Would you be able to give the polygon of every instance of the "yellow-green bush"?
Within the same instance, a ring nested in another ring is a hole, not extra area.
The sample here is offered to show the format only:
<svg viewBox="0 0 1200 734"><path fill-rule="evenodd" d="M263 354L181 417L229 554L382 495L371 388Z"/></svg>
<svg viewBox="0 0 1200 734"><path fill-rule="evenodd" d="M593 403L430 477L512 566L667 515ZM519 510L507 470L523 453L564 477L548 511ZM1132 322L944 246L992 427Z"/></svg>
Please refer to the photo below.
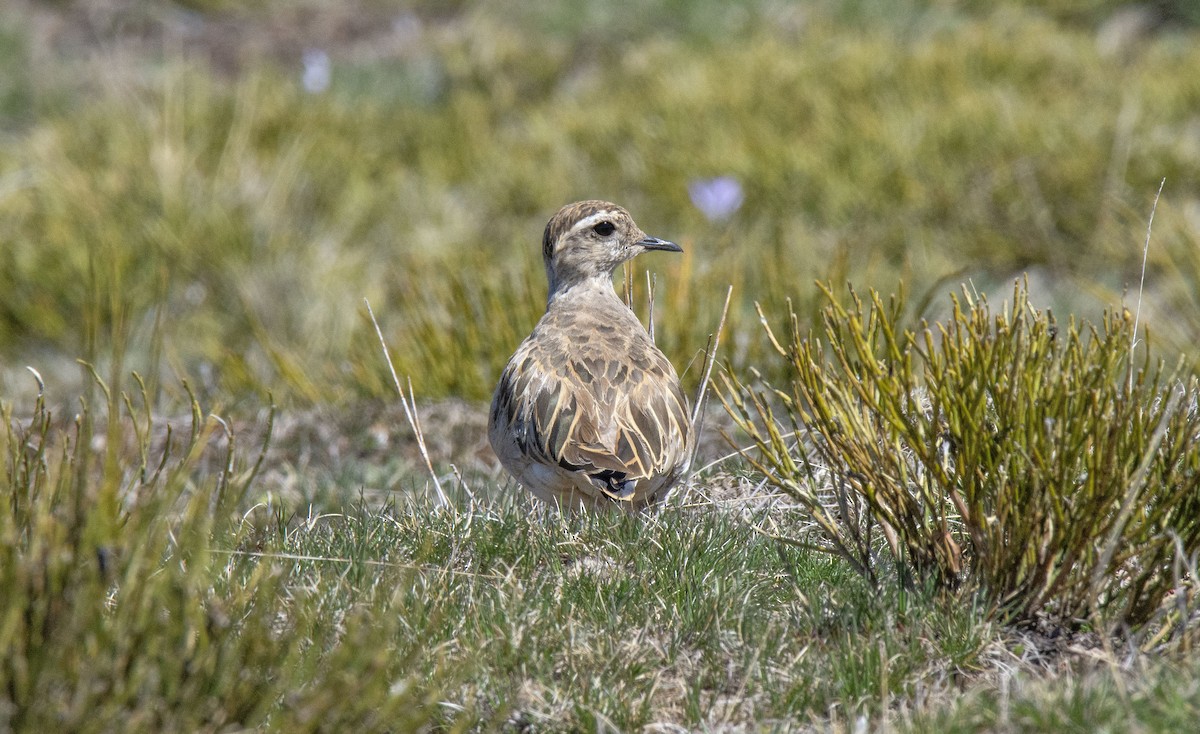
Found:
<svg viewBox="0 0 1200 734"><path fill-rule="evenodd" d="M1086 618L1140 632L1165 619L1194 635L1191 619L1166 606L1169 594L1186 607L1195 591L1187 576L1200 546L1200 383L1167 371L1145 351L1132 360L1133 317L1111 313L1098 325L1073 321L1060 325L1049 312L1035 309L1020 286L1009 303L995 310L982 298L955 299L948 321L905 330L898 325L899 299L886 303L874 292L866 303L852 293L846 305L829 293L819 332L804 333L794 313L782 340L770 335L792 379L779 389L745 384L727 375L723 395L727 408L758 448L752 459L774 485L801 501L817 524L819 536L808 540L850 560L865 575L876 580L881 564L895 564L905 582L982 591L1007 619L1031 620L1043 612L1069 623Z"/></svg>
<svg viewBox="0 0 1200 734"><path fill-rule="evenodd" d="M50 414L40 393L31 416L16 416L8 402L0 402L0 498L0 587L0 729L18 731L224 731L269 726L280 731L412 729L448 717L434 705L441 672L408 670L409 661L379 645L380 637L397 630L403 614L386 595L365 598L338 626L322 616L319 603L288 584L290 568L262 554L238 555L242 548L263 552L249 526L239 523L256 466L237 448L227 427L194 404L190 421L171 423L152 419L144 391L106 397L106 387L71 420Z"/></svg>

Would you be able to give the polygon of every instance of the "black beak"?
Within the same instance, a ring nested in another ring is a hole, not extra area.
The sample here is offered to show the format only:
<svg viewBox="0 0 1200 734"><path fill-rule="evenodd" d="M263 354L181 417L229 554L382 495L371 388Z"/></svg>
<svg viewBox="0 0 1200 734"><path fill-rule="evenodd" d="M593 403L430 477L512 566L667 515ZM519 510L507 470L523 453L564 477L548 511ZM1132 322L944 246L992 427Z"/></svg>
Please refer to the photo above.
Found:
<svg viewBox="0 0 1200 734"><path fill-rule="evenodd" d="M654 237L648 236L636 243L645 250L657 250L673 252L683 252L682 248L678 245L672 242Z"/></svg>

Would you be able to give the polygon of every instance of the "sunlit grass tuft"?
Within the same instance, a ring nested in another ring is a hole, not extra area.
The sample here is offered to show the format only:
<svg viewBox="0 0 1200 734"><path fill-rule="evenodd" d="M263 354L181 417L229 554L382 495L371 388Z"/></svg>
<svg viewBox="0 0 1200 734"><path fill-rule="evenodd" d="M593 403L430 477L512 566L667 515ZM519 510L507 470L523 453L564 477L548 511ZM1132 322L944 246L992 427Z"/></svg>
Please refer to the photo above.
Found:
<svg viewBox="0 0 1200 734"><path fill-rule="evenodd" d="M267 556L230 554L259 536L244 517L244 497L259 464L245 457L225 424L193 403L190 421L165 422L152 417L144 390L114 395L100 382L97 402L84 402L73 420L51 414L40 392L32 415L15 417L8 403L0 403L3 420L0 532L0 582L3 586L0 634L0 728L16 730L129 731L212 731L267 726L286 731L409 728L448 718L436 705L441 670L414 675L410 659L377 646L379 636L397 628L405 613L389 594L363 594L361 603L334 621L321 612L316 597L295 584L290 569Z"/></svg>
<svg viewBox="0 0 1200 734"><path fill-rule="evenodd" d="M820 546L846 559L876 584L882 569L898 568L904 582L982 591L1005 620L1031 621L1046 615L1069 627L1083 621L1157 642L1170 638L1189 648L1195 638L1189 565L1200 550L1200 385L1167 370L1147 352L1131 361L1132 314L1108 314L1101 324L1056 321L1050 312L1034 309L1024 288L1015 288L1011 303L997 309L968 293L956 300L948 322L910 330L898 326L899 299L886 303L874 292L866 302L853 293L845 306L829 292L821 332L804 332L795 314L783 336L769 335L793 375L779 390L727 376L723 397L732 416L750 435L757 450L750 458L774 485L806 506L819 529L816 537L783 539Z"/></svg>

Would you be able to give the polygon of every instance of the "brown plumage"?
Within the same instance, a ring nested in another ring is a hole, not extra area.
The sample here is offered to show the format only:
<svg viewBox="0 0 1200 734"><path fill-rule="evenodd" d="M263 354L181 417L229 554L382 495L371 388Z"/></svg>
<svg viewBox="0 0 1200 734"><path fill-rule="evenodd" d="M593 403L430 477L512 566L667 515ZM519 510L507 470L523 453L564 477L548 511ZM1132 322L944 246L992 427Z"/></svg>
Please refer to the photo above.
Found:
<svg viewBox="0 0 1200 734"><path fill-rule="evenodd" d="M604 201L584 201L564 207L547 224L542 244L549 286L547 311L504 368L494 396L489 421L489 439L503 466L535 496L563 507L614 506L637 511L662 500L687 469L693 438L688 405L675 370L628 307L617 297L611 281L615 267L646 250L682 251L676 244L645 235L622 207Z"/></svg>

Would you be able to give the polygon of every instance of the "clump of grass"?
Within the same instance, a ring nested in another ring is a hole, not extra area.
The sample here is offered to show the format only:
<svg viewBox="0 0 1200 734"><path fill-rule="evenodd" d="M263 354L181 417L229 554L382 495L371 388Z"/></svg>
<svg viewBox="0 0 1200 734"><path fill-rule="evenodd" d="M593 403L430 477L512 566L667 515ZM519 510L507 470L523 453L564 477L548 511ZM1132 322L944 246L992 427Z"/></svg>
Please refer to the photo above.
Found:
<svg viewBox="0 0 1200 734"><path fill-rule="evenodd" d="M385 595L348 611L336 624L320 615L316 602L291 585L289 569L267 558L229 554L242 542L252 547L261 541L239 518L259 462L245 460L228 425L192 404L190 421L162 422L151 418L145 391L117 395L98 380L100 400L83 403L73 420L53 415L40 391L32 415L19 420L7 404L0 405L0 494L4 508L0 518L0 649L0 729L27 731L220 731L269 725L280 730L412 728L447 716L434 705L440 674L436 669L418 681L404 659L379 647L378 638L396 630L402 616Z"/></svg>
<svg viewBox="0 0 1200 734"><path fill-rule="evenodd" d="M1195 662L1148 661L1144 659L1127 676L1113 677L1108 670L1051 678L1005 674L999 687L970 691L943 707L918 712L896 729L905 732L942 732L946 734L972 734L997 731L1184 731L1194 728L1195 714L1200 695L1197 691L1200 669Z"/></svg>
<svg viewBox="0 0 1200 734"><path fill-rule="evenodd" d="M1200 388L1195 378L1179 379L1146 354L1140 362L1131 364L1132 317L1110 312L1099 325L1073 321L1060 326L1051 313L1034 308L1024 287L1017 286L1010 304L996 310L982 297L954 298L947 323L902 330L896 324L901 299L883 300L873 291L866 303L853 292L846 306L823 287L827 302L820 332L804 334L794 314L783 345L769 328L767 333L793 375L786 389L754 387L727 373L722 394L727 408L759 450L752 460L775 486L804 503L820 531L816 544L849 560L867 578L878 581L881 563L895 564L906 579L954 590L962 585L983 591L1005 619L1029 619L1043 612L1067 623L1087 618L1142 632L1169 617L1167 633L1193 630L1188 609L1194 591L1172 567L1200 552ZM1175 590L1186 611L1174 615L1163 606Z"/></svg>

